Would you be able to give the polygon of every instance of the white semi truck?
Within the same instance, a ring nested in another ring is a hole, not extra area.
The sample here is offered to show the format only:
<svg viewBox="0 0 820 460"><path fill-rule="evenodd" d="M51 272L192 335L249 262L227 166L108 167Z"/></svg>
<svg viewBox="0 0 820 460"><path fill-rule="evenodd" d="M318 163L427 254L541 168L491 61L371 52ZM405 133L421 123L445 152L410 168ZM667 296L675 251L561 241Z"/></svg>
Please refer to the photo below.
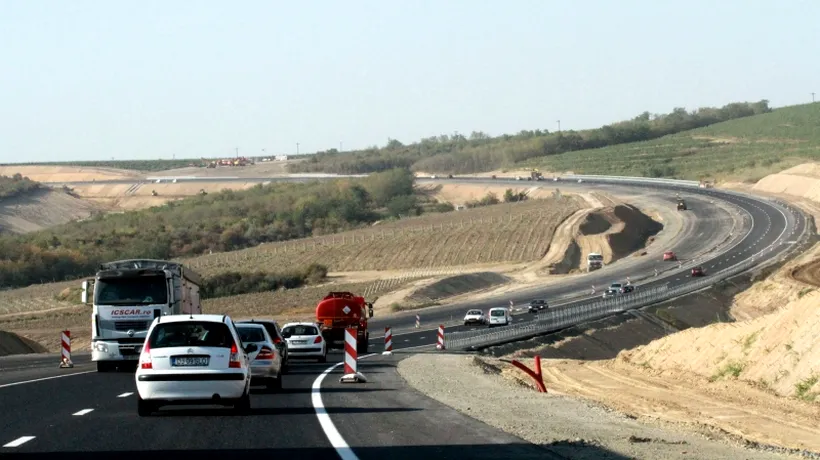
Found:
<svg viewBox="0 0 820 460"><path fill-rule="evenodd" d="M587 270L591 272L592 271L599 269L603 267L604 259L602 255L598 253L589 253L587 259Z"/></svg>
<svg viewBox="0 0 820 460"><path fill-rule="evenodd" d="M202 312L200 297L201 277L194 271L176 262L147 259L131 259L102 263L93 280L87 280L82 283L82 302L88 304L90 299L93 306L91 341L92 361L96 362L98 372L108 372L124 361L137 361L148 329L155 317L177 314L198 314Z"/></svg>

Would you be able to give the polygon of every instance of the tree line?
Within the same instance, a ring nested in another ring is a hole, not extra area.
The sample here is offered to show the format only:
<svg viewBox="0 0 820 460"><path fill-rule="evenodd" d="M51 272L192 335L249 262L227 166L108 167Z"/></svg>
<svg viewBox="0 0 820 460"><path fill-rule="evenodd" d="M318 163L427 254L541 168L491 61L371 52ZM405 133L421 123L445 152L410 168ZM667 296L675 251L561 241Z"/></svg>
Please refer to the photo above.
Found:
<svg viewBox="0 0 820 460"><path fill-rule="evenodd" d="M271 291L282 289L292 289L323 281L327 277L328 267L318 264L312 264L302 269L292 269L288 271L264 272L241 272L235 271L222 273L211 277L205 278L200 292L203 299L231 296L248 293Z"/></svg>
<svg viewBox="0 0 820 460"><path fill-rule="evenodd" d="M421 197L415 194L413 174L408 170L394 169L360 179L299 183L275 183L265 186L259 185L247 191L226 191L170 202L166 205L139 211L95 216L85 221L70 223L23 235L0 236L0 286L15 287L92 275L100 262L125 258L154 258L165 259L246 248L265 243L334 233L368 225L391 216L417 214L425 209Z"/></svg>
<svg viewBox="0 0 820 460"><path fill-rule="evenodd" d="M390 139L384 148L372 147L364 150L342 153L335 149L319 152L304 161L289 166L290 170L298 172L322 172L346 174L372 173L398 167L421 171L444 173L467 173L487 171L511 166L534 158L608 146L649 140L729 120L771 112L767 99L753 103L731 103L719 108L708 107L689 112L682 108L675 108L671 113L653 115L645 112L630 120L607 125L600 128L580 131L523 130L514 135L506 134L494 138L482 132L473 132L468 137L458 133L427 138L415 143L406 145L395 139Z"/></svg>
<svg viewBox="0 0 820 460"><path fill-rule="evenodd" d="M41 184L17 173L10 177L8 176L0 176L0 202L4 199L11 198L27 194L33 191L39 190L41 188Z"/></svg>

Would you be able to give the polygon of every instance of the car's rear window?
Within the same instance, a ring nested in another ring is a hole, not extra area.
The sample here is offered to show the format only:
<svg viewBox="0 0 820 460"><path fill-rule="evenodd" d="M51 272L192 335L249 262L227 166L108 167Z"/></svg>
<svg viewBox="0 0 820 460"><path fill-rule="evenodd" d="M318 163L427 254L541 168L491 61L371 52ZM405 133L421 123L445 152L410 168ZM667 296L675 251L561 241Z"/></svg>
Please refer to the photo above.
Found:
<svg viewBox="0 0 820 460"><path fill-rule="evenodd" d="M264 333L262 328L256 327L244 327L240 325L237 325L237 332L240 338L243 343L256 342L262 342L266 340Z"/></svg>
<svg viewBox="0 0 820 460"><path fill-rule="evenodd" d="M219 347L230 348L233 344L233 338L227 326L222 323L202 321L187 321L183 322L161 323L155 327L149 339L149 346L153 349L173 347L201 346L208 347Z"/></svg>
<svg viewBox="0 0 820 460"><path fill-rule="evenodd" d="M483 313L479 310L472 310L467 313L469 315L480 315Z"/></svg>
<svg viewBox="0 0 820 460"><path fill-rule="evenodd" d="M289 333L294 336L305 335L318 335L318 329L313 326L307 326L299 325L297 326L288 326L283 329L283 333Z"/></svg>
<svg viewBox="0 0 820 460"><path fill-rule="evenodd" d="M505 316L505 312L502 310L492 310L491 312L491 316L499 317L500 316Z"/></svg>

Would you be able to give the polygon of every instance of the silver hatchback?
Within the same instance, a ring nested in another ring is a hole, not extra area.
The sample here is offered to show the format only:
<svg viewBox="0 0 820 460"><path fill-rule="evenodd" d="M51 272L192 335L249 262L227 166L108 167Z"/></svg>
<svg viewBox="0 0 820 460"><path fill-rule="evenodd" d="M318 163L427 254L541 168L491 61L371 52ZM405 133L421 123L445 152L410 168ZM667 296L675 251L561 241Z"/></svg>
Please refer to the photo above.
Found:
<svg viewBox="0 0 820 460"><path fill-rule="evenodd" d="M257 382L264 383L267 388L273 390L282 388L282 357L280 351L274 344L272 339L263 325L250 323L237 323L235 326L243 346L248 348L251 368L252 383ZM253 343L254 347L247 347Z"/></svg>

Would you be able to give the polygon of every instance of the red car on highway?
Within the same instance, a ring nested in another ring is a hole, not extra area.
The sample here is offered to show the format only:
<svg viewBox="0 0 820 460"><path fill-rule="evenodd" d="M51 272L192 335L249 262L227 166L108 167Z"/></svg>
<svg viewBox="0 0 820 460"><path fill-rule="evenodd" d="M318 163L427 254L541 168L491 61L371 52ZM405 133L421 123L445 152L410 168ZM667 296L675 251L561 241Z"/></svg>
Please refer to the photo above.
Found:
<svg viewBox="0 0 820 460"><path fill-rule="evenodd" d="M697 267L693 267L691 270L691 276L694 277L698 277L705 276L705 271L702 267L698 266Z"/></svg>
<svg viewBox="0 0 820 460"><path fill-rule="evenodd" d="M676 254L672 251L666 251L663 255L663 261L675 261L678 259L677 258Z"/></svg>

